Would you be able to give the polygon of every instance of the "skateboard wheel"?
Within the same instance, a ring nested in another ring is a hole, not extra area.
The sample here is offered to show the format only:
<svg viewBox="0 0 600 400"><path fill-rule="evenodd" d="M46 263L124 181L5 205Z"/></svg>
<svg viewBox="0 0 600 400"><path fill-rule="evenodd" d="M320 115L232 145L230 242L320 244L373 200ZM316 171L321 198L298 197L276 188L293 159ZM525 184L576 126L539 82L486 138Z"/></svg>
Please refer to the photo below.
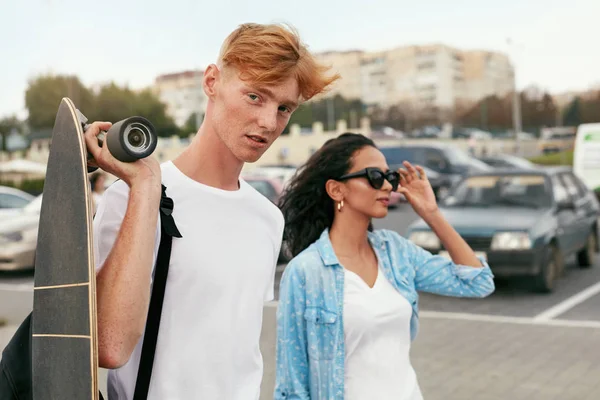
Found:
<svg viewBox="0 0 600 400"><path fill-rule="evenodd" d="M154 128L150 121L140 116L133 116L125 119L113 124L106 134L106 143L111 154L117 159L123 162L130 162L147 157L154 152L157 145L157 136Z"/></svg>

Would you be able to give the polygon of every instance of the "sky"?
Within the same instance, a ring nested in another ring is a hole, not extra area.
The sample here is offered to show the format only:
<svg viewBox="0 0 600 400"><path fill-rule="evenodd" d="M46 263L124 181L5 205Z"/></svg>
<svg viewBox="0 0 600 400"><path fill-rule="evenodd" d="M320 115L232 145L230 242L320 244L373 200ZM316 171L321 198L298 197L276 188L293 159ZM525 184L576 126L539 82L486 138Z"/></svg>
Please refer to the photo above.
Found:
<svg viewBox="0 0 600 400"><path fill-rule="evenodd" d="M246 22L283 22L293 25L312 51L357 49L371 51L415 44L442 43L461 49L481 49L507 52L515 64L518 88L535 85L553 93L586 89L600 84L600 52L599 31L600 1L596 0L439 0L435 1L375 0L319 0L284 1L202 0L107 0L93 2L86 0L0 0L0 118L10 115L26 116L24 98L28 81L41 74L76 74L86 86L111 82L136 88L150 86L157 75L191 69L201 69L215 61L223 39L240 24Z"/></svg>

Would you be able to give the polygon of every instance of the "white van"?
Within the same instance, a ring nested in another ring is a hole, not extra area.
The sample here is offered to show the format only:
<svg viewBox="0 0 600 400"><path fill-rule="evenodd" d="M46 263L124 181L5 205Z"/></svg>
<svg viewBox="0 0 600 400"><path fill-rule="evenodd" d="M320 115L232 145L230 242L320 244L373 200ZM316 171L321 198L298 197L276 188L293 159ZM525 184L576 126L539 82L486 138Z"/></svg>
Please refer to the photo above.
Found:
<svg viewBox="0 0 600 400"><path fill-rule="evenodd" d="M591 123L589 124L582 124L578 126L575 142L573 157L573 171L585 184L590 189L596 191L600 191L600 123Z"/></svg>

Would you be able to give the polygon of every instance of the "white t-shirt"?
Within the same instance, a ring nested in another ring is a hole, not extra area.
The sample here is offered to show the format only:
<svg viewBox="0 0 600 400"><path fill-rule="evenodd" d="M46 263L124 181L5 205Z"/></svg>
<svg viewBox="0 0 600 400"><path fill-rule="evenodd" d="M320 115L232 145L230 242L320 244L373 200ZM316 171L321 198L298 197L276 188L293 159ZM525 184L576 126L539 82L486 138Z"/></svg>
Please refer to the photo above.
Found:
<svg viewBox="0 0 600 400"><path fill-rule="evenodd" d="M346 355L345 360L345 400L375 399L380 400L423 400L416 375L409 358L410 346L410 320L412 309L409 303L391 284L379 268L377 280L371 289L362 278L352 271L345 270L344 289L344 309L343 313Z"/></svg>
<svg viewBox="0 0 600 400"><path fill-rule="evenodd" d="M279 209L241 178L239 190L227 191L201 184L184 175L171 161L161 165L162 181L174 203L173 217L183 237L173 239L171 259L148 399L172 400L205 399L258 400L263 371L263 362L259 346L264 302L273 300L275 270L283 233L284 219ZM112 246L126 210L129 188L123 181L117 181L105 193L94 221L95 266L100 269ZM141 352L142 338L127 363L120 369L109 371L108 388L110 400L132 399ZM160 241L160 217L155 236L154 261L157 257Z"/></svg>

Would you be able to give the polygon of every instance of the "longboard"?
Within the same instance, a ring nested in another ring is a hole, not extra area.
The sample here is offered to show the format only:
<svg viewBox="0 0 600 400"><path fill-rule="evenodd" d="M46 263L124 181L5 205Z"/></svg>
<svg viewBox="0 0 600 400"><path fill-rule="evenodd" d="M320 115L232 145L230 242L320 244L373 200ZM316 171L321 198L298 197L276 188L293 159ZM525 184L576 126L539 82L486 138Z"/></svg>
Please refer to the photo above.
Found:
<svg viewBox="0 0 600 400"><path fill-rule="evenodd" d="M32 383L34 400L49 399L98 399L98 370L96 294L92 230L93 207L88 177L87 154L82 125L76 107L69 98L63 98L59 106L53 130L43 193L36 252L32 325Z"/></svg>

